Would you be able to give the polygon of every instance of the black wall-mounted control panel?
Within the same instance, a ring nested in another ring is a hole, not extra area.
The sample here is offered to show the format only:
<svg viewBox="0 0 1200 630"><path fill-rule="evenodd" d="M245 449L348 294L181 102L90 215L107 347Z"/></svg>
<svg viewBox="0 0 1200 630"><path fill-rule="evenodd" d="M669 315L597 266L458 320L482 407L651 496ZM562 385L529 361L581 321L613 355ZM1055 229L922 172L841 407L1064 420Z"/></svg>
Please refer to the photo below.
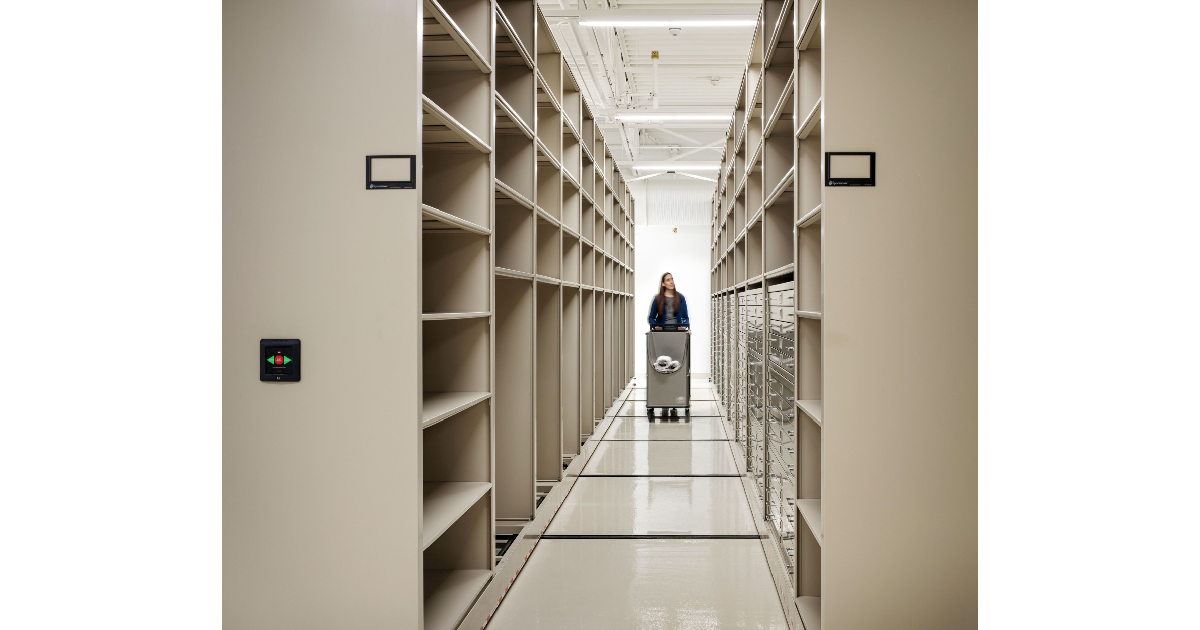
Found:
<svg viewBox="0 0 1200 630"><path fill-rule="evenodd" d="M301 341L297 339L260 339L260 381L285 382L297 382L301 380L301 362L300 357Z"/></svg>
<svg viewBox="0 0 1200 630"><path fill-rule="evenodd" d="M876 186L876 152L825 152L825 186Z"/></svg>
<svg viewBox="0 0 1200 630"><path fill-rule="evenodd" d="M416 189L416 155L375 155L366 157L366 189Z"/></svg>

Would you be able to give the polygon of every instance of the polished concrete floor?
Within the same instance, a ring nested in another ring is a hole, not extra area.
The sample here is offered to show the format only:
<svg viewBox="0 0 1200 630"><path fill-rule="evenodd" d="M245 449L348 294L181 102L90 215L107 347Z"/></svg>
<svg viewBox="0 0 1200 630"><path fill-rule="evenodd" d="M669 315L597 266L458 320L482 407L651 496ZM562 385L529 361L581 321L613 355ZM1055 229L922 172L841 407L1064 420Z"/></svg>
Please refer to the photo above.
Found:
<svg viewBox="0 0 1200 630"><path fill-rule="evenodd" d="M689 422L667 422L661 421L652 423L643 418L617 417L610 429L604 437L604 441L639 440L726 440L727 436L720 417L692 417Z"/></svg>
<svg viewBox="0 0 1200 630"><path fill-rule="evenodd" d="M705 387L700 389L693 389L691 399L695 401L708 400L716 400L715 396L709 388ZM641 401L645 401L645 389L635 389L626 400Z"/></svg>
<svg viewBox="0 0 1200 630"><path fill-rule="evenodd" d="M720 415L719 407L715 401L697 399L693 395L687 417L715 417ZM646 417L647 413L645 400L629 400L620 407L617 415L623 417ZM656 416L661 416L662 410L655 409ZM685 415L683 411L678 411L677 415L681 418Z"/></svg>
<svg viewBox="0 0 1200 630"><path fill-rule="evenodd" d="M638 414L615 418L491 620L488 629L545 628L634 628L652 630L739 628L783 629L787 627L735 462L709 386L704 382L693 382L693 407L712 408L711 415L688 418L647 420L643 406ZM639 389L634 389L626 405L637 411Z"/></svg>

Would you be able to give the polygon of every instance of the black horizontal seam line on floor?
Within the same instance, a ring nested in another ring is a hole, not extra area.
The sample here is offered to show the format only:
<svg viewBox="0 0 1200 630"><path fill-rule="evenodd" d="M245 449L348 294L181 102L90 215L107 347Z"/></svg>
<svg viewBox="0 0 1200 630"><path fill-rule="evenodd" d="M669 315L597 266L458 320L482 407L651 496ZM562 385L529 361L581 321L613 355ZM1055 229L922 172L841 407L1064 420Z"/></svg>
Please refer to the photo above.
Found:
<svg viewBox="0 0 1200 630"><path fill-rule="evenodd" d="M651 534L647 535L633 534L544 534L539 537L543 540L568 540L572 539L583 540L593 539L610 540L708 540L714 539L719 540L758 540L762 537L758 534Z"/></svg>
<svg viewBox="0 0 1200 630"><path fill-rule="evenodd" d="M659 442L657 441L670 442L726 442L731 441L727 438L714 438L704 439L683 438L679 439L604 439L600 441L609 442Z"/></svg>
<svg viewBox="0 0 1200 630"><path fill-rule="evenodd" d="M590 477L680 477L728 477L739 478L745 475L736 473L730 474L592 474L582 473L577 477L581 478Z"/></svg>
<svg viewBox="0 0 1200 630"><path fill-rule="evenodd" d="M699 420L711 420L715 418L725 418L721 415L702 415L680 416L680 418L672 418L668 416L655 415L653 421L655 425L690 425L692 421ZM612 419L628 420L628 419L652 421L648 415L614 415Z"/></svg>
<svg viewBox="0 0 1200 630"><path fill-rule="evenodd" d="M707 414L703 415L693 413L686 416L692 419L703 418L718 418L723 417L719 414ZM647 418L647 414L641 413L643 414L623 415L614 416L616 418ZM662 418L660 415L658 418Z"/></svg>

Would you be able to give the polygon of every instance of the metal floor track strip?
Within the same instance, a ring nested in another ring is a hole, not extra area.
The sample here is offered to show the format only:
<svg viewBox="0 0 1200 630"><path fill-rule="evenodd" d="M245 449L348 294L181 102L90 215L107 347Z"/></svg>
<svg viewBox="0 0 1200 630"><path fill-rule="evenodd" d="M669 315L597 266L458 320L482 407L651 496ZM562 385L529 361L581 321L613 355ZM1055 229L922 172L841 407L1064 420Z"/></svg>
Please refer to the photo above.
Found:
<svg viewBox="0 0 1200 630"><path fill-rule="evenodd" d="M691 419L700 418L718 418L722 416L715 414L693 414L695 413L680 417L693 418ZM621 418L648 418L647 414L643 413L638 414L628 414L615 416ZM659 420L664 419L662 416L656 416Z"/></svg>
<svg viewBox="0 0 1200 630"><path fill-rule="evenodd" d="M719 474L584 474L582 473L577 476L581 478L590 477L621 478L641 478L660 477L683 478L720 478L725 477L740 478L746 475L735 473Z"/></svg>
<svg viewBox="0 0 1200 630"><path fill-rule="evenodd" d="M758 503L750 498L755 495L754 481L746 471L741 477L747 503L760 534L760 540L775 587L777 596L783 609L788 630L805 630L795 599L791 594L792 586L778 547L772 537L771 527ZM722 414L722 420L727 432L736 431L732 421L729 417L728 408L718 399L717 404ZM731 453L739 470L746 470L745 460L739 458L735 446L735 441L730 441L728 445Z"/></svg>
<svg viewBox="0 0 1200 630"><path fill-rule="evenodd" d="M727 438L689 439L675 438L677 439L605 439L604 442L688 442L727 442L731 440Z"/></svg>
<svg viewBox="0 0 1200 630"><path fill-rule="evenodd" d="M540 536L541 540L569 540L573 539L582 540L742 540L746 539L757 540L762 537L758 534L548 534Z"/></svg>
<svg viewBox="0 0 1200 630"><path fill-rule="evenodd" d="M546 496L535 512L534 517L521 531L517 540L495 568L492 577L458 626L459 630L483 630L520 574L543 534L562 505L582 470L587 464L616 419L616 415L632 391L631 380L605 411L604 418L595 426L592 434L581 447L581 452L572 459L562 478Z"/></svg>

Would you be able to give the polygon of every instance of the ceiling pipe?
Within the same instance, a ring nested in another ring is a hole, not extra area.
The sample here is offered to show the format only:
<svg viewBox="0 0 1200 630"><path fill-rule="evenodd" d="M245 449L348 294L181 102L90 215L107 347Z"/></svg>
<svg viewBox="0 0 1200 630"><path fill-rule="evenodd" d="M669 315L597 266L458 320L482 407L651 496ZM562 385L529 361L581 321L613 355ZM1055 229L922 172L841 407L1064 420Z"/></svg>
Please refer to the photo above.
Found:
<svg viewBox="0 0 1200 630"><path fill-rule="evenodd" d="M608 100L602 92L602 87L595 82L595 74L586 60L581 60L575 49L567 46L568 51L563 55L568 55L574 69L588 68L594 82L589 83L582 75L578 77L580 85L585 97L589 103L592 111L602 111L598 109ZM564 43L572 37L566 33L567 29L565 23L559 23L563 27L561 33ZM582 42L579 47L582 49Z"/></svg>
<svg viewBox="0 0 1200 630"><path fill-rule="evenodd" d="M624 125L617 121L618 134L627 153L633 160L639 159L639 154L634 149L627 136L627 131Z"/></svg>
<svg viewBox="0 0 1200 630"><path fill-rule="evenodd" d="M574 36L582 52L584 64L594 85L597 87L597 94L601 100L601 105L608 110L611 106L607 96L604 92L594 69L589 52L589 47L582 33L577 20L567 20ZM559 6L564 10L568 9L566 0L559 0Z"/></svg>
<svg viewBox="0 0 1200 630"><path fill-rule="evenodd" d="M659 74L658 70L659 66L659 51L655 50L651 51L652 69L652 97L653 109L658 109L659 105Z"/></svg>
<svg viewBox="0 0 1200 630"><path fill-rule="evenodd" d="M701 147L692 148L677 155L671 157L666 161L677 161L681 159L706 150L714 150L718 151L722 150L727 141L724 140L718 140Z"/></svg>
<svg viewBox="0 0 1200 630"><path fill-rule="evenodd" d="M608 92L611 96L611 101L607 95L605 98L610 104L605 109L606 111L619 106L619 92L610 75L610 69L604 58L603 49L598 38L597 29L589 28L586 34L591 38L590 45L594 46L600 58L600 64L603 74L608 86ZM583 47L581 29L579 28L577 15L573 15L571 21L573 28L573 33L579 40ZM578 0L580 10L587 10L587 0ZM604 115L608 123L612 123L611 113ZM560 4L566 0L560 0Z"/></svg>

